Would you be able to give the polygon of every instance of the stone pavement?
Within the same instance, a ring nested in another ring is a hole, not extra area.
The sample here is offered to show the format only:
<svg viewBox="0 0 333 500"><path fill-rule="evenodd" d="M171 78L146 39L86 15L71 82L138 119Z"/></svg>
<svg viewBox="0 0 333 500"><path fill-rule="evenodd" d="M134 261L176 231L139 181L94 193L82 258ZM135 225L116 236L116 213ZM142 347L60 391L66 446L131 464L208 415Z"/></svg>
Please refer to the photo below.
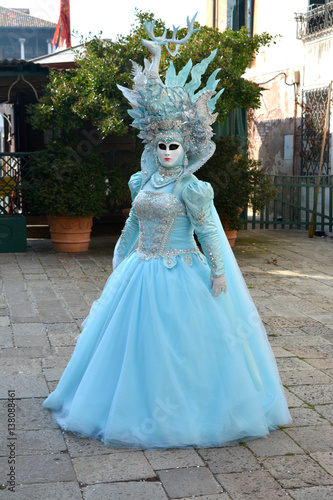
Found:
<svg viewBox="0 0 333 500"><path fill-rule="evenodd" d="M9 460L16 458L11 480L16 482L15 493L0 488L0 499L31 500L162 500L170 499L231 500L274 500L288 497L297 500L327 500L333 498L333 280L333 238L308 238L305 231L240 231L235 251L241 269L267 329L277 360L293 418L292 425L271 433L269 437L222 448L155 451L118 451L93 440L77 438L61 431L53 421L49 411L42 409L42 401L56 385L71 355L82 319L87 315L91 303L98 297L111 270L111 258L115 237L99 237L93 239L89 253L73 255L52 252L49 240L30 240L27 254L0 254L0 345L1 349L0 410L1 415L0 482L6 483L11 471ZM12 420L14 413L16 428L12 435Z"/></svg>

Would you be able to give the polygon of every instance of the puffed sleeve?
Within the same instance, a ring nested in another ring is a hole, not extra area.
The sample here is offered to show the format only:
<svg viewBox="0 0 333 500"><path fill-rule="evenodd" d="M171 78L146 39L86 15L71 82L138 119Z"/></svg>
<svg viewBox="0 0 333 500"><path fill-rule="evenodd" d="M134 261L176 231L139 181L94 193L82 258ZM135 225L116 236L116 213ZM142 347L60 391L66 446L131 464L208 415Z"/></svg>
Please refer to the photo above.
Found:
<svg viewBox="0 0 333 500"><path fill-rule="evenodd" d="M133 207L132 206L129 216L126 221L124 228L120 237L117 242L114 252L113 263L114 270L129 254L133 249L137 241L139 234L139 222L137 216ZM141 188L142 172L140 171L131 176L128 184L131 192L132 200L134 200Z"/></svg>
<svg viewBox="0 0 333 500"><path fill-rule="evenodd" d="M130 189L131 193L132 200L134 200L140 190L142 181L142 173L143 172L139 171L134 174L131 177L128 184Z"/></svg>
<svg viewBox="0 0 333 500"><path fill-rule="evenodd" d="M186 208L188 216L194 228L202 249L211 269L212 275L216 277L224 274L225 268L222 253L220 246L217 229L211 213L211 202L214 197L213 189L209 183L203 181L197 180L184 188L182 195Z"/></svg>

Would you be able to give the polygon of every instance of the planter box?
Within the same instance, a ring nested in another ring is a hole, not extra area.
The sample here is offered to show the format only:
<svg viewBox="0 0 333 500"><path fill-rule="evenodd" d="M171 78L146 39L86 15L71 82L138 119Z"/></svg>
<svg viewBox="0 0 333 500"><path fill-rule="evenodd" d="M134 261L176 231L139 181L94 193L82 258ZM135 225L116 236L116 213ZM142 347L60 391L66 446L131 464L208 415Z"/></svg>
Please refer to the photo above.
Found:
<svg viewBox="0 0 333 500"><path fill-rule="evenodd" d="M26 252L27 250L26 217L18 215L0 215L0 253L11 252Z"/></svg>

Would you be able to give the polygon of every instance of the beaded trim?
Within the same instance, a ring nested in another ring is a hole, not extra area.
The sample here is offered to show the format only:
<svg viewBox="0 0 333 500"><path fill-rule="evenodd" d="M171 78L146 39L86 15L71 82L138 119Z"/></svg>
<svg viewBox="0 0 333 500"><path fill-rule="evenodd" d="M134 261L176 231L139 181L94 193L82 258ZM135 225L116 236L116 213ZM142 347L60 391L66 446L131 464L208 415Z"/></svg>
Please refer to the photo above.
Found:
<svg viewBox="0 0 333 500"><path fill-rule="evenodd" d="M139 248L137 251L137 255L144 260L149 260L153 258L166 258L179 256L183 256L186 263L192 262L189 254L195 254L199 256L201 253L198 248L192 248L185 249L174 249L170 248L165 252L161 252L157 254L147 253L143 250Z"/></svg>
<svg viewBox="0 0 333 500"><path fill-rule="evenodd" d="M158 188L166 186L174 182L183 174L184 170L183 166L168 169L160 166L158 171L153 174L150 180L153 187Z"/></svg>
<svg viewBox="0 0 333 500"><path fill-rule="evenodd" d="M209 257L208 257L211 263L212 273L214 276L216 273L216 269L217 267L216 262L216 258L213 252L211 247L207 242L206 247Z"/></svg>
<svg viewBox="0 0 333 500"><path fill-rule="evenodd" d="M206 221L206 216L204 210L201 210L197 215L193 217L193 218L195 222L196 226L200 226L204 224Z"/></svg>

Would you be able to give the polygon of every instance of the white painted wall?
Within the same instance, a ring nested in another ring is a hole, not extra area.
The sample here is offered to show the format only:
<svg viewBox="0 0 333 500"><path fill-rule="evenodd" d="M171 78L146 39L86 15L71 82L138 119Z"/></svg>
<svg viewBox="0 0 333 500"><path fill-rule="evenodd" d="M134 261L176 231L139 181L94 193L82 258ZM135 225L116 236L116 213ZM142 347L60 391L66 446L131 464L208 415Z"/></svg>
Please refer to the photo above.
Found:
<svg viewBox="0 0 333 500"><path fill-rule="evenodd" d="M332 58L333 54L333 34L316 40L304 42L296 39L296 26L295 13L306 12L308 5L308 0L280 0L277 5L271 0L256 0L255 29L257 33L267 32L274 35L280 34L275 45L261 49L253 66L246 71L246 77L259 83L266 81L275 76L280 72L285 72L287 76L287 82L291 84L294 80L294 71L300 71L300 83L297 87L298 100L301 104L302 90L328 86L333 76ZM284 80L279 77L270 83L262 86L266 89L261 100L261 108L255 111L255 116L262 119L271 115L284 119L293 118L294 110L294 89L285 85ZM302 108L298 106L297 117L299 122ZM333 165L333 148L330 143L332 159L331 165ZM289 169L287 164L282 167L285 172Z"/></svg>
<svg viewBox="0 0 333 500"><path fill-rule="evenodd" d="M295 89L298 102L302 104L302 90L323 87L327 87L333 78L333 34L311 41L304 42L296 38L296 32L297 24L295 18L295 13L307 12L308 6L308 0L280 0L276 2L269 0L256 0L255 7L254 27L255 33L267 32L273 35L280 35L271 46L260 50L253 65L246 72L246 77L259 83L265 82L282 72L287 73L287 82L291 84L294 80L294 71L300 71L300 82ZM291 132L294 118L294 104L295 96L294 87L287 86L281 74L270 83L262 85L265 90L262 95L260 108L253 113L253 126L249 129L252 134L249 143L249 152L254 158L263 160L264 166L269 168L269 173L293 175L293 161L284 158L284 136ZM298 134L296 136L298 143L296 163L294 167L299 175L299 164L301 105L297 109L296 121ZM330 139L330 157L331 173L333 173L333 133ZM333 117L331 113L330 120L331 126L329 130L333 131ZM321 191L320 193L318 207L321 208ZM302 189L302 198L305 203L305 193Z"/></svg>

